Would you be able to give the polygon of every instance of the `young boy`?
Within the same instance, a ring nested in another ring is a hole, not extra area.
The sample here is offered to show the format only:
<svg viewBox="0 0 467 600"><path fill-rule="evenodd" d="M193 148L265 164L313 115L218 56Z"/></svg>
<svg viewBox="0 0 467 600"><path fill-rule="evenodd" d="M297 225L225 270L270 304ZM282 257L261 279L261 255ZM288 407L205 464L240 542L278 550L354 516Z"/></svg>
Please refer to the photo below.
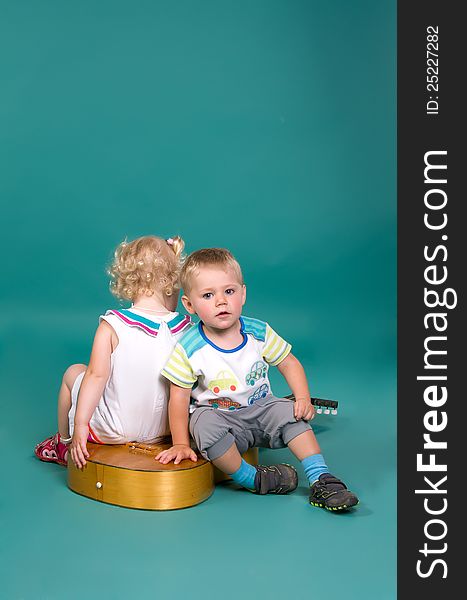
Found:
<svg viewBox="0 0 467 600"><path fill-rule="evenodd" d="M189 431L193 437L201 454L237 483L259 494L273 493L285 494L294 490L298 482L296 470L288 464L254 467L243 460L241 455L251 446L278 448L287 446L302 463L310 485L310 504L332 510L347 509L359 503L356 495L349 491L344 483L329 473L316 438L308 422L314 415L304 368L290 352L291 348L266 322L241 316L246 297L246 289L239 264L227 249L212 248L196 251L190 255L182 268L181 283L184 293L182 300L185 310L200 317L200 322L180 339L162 373L171 382L169 408L169 417L173 443L171 448L158 454L156 459L165 464L173 460L177 464L184 459L196 460L196 454L190 447ZM268 375L269 366L277 366L295 396L295 401L275 397L272 393Z"/></svg>

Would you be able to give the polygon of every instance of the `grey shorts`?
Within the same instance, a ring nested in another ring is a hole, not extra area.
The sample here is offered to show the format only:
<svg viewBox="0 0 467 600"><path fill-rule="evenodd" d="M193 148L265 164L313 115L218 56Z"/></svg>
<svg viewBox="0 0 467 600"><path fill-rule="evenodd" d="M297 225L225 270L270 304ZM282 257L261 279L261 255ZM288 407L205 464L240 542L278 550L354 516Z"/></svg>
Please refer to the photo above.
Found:
<svg viewBox="0 0 467 600"><path fill-rule="evenodd" d="M259 400L252 405L232 412L215 409L208 407L197 407L191 416L189 424L190 432L199 450L204 457L210 460L214 460L222 456L235 442L240 453L244 453L251 447L283 448L293 439L302 433L311 429L310 425L304 420L297 421L294 416L294 402L288 399L271 396L264 399Z"/></svg>

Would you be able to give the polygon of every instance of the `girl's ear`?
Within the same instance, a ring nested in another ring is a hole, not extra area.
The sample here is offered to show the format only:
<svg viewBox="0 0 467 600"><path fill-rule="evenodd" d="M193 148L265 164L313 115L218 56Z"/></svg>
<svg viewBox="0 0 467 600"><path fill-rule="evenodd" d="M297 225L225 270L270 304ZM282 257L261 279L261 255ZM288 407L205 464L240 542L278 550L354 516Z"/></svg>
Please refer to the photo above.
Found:
<svg viewBox="0 0 467 600"><path fill-rule="evenodd" d="M176 311L177 306L179 297L180 291L174 289L173 293L169 296L165 296L164 299L164 305L167 309L168 310L172 312Z"/></svg>
<svg viewBox="0 0 467 600"><path fill-rule="evenodd" d="M183 295L181 298L182 303L184 307L189 314L196 314L192 304L189 299L186 295Z"/></svg>

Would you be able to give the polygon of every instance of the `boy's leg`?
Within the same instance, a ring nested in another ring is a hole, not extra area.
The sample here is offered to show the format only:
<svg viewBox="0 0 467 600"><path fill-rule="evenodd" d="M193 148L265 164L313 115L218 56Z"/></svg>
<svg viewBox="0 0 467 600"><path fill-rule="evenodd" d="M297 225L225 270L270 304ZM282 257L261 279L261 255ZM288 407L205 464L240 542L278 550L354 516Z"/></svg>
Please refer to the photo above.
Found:
<svg viewBox="0 0 467 600"><path fill-rule="evenodd" d="M296 421L294 414L294 402L286 399L269 398L257 403L258 417L269 437L271 448L279 448L287 445L302 464L311 487L310 500L311 504L334 510L346 509L358 503L357 497L347 489L344 483L330 474L315 436L309 424L302 420Z"/></svg>
<svg viewBox="0 0 467 600"><path fill-rule="evenodd" d="M302 433L289 441L288 446L295 456L301 461L309 456L322 453L313 431L310 429Z"/></svg>
<svg viewBox="0 0 467 600"><path fill-rule="evenodd" d="M235 443L234 442L231 446L223 455L216 459L212 460L212 463L220 470L225 473L230 475L236 472L240 467L243 459L242 458ZM208 454L209 456L209 449Z"/></svg>
<svg viewBox="0 0 467 600"><path fill-rule="evenodd" d="M237 445L239 441L243 452L247 450L251 442L246 435L240 439L241 432L236 422L232 422L231 416L215 409L203 408L194 412L190 419L190 431L201 454L220 470L229 475L236 483L254 491L254 483L257 469L243 460ZM237 440L234 432L237 432Z"/></svg>
<svg viewBox="0 0 467 600"><path fill-rule="evenodd" d="M209 409L197 409L190 419L190 431L202 455L209 459L215 466L228 475L237 483L252 491L262 494L271 493L284 494L297 488L298 478L295 469L289 465L276 465L269 467L258 466L254 467L241 458L241 454L254 445L254 437L252 431L244 426L240 412L233 414L207 408Z"/></svg>
<svg viewBox="0 0 467 600"><path fill-rule="evenodd" d="M288 446L293 453L301 462L310 485L314 484L323 473L330 473L321 453L320 448L313 431L310 429L295 437L289 441Z"/></svg>
<svg viewBox="0 0 467 600"><path fill-rule="evenodd" d="M348 489L342 481L330 474L329 470L321 453L320 447L312 430L310 429L289 441L288 447L301 462L303 466L310 485L310 503L315 506L323 507L329 510L341 510L349 508L358 504L358 499L356 495Z"/></svg>
<svg viewBox="0 0 467 600"><path fill-rule="evenodd" d="M219 458L212 460L213 464L222 471L230 476L234 482L250 490L259 494L275 493L276 494L285 494L296 489L298 482L298 477L296 471L291 465L283 464L268 466L259 465L255 467L246 462L241 456L235 443L233 443L231 447Z"/></svg>
<svg viewBox="0 0 467 600"><path fill-rule="evenodd" d="M245 461L241 456L235 443L234 442L231 446L223 455L216 459L212 460L212 462L218 469L227 474L238 484L251 490L255 490L255 484L256 468Z"/></svg>

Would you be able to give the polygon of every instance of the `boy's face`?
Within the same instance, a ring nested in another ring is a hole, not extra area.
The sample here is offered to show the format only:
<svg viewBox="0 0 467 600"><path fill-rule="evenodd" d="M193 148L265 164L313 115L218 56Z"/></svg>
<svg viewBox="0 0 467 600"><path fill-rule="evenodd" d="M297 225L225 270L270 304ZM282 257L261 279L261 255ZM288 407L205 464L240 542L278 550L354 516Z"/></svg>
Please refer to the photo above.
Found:
<svg viewBox="0 0 467 600"><path fill-rule="evenodd" d="M214 267L202 267L194 276L189 294L182 297L183 305L190 314L197 314L206 326L215 329L225 330L237 324L246 298L246 286L239 282L234 270L230 267L223 268Z"/></svg>

